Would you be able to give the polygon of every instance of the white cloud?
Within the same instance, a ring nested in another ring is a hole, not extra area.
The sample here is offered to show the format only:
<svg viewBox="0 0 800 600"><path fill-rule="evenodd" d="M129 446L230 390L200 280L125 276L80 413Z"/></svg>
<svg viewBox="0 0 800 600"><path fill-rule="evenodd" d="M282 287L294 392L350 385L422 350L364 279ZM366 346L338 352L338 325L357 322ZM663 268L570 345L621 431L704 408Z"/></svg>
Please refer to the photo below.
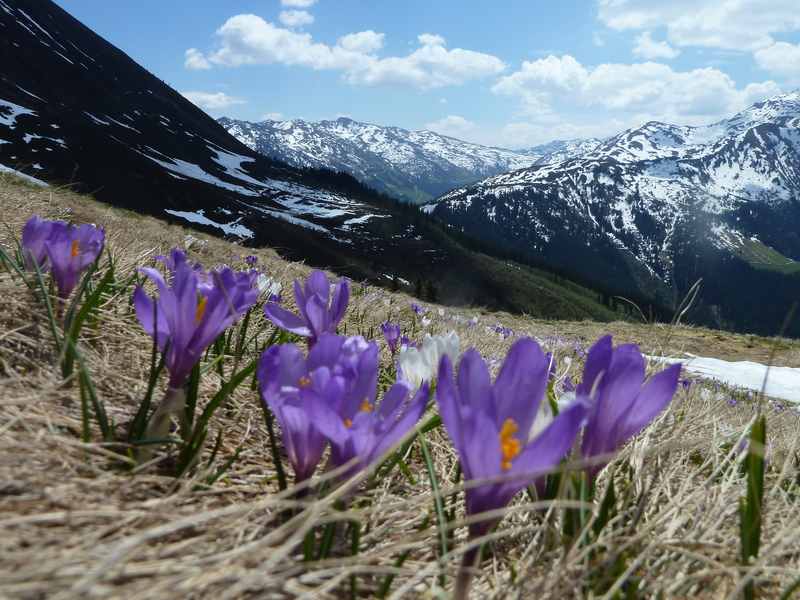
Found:
<svg viewBox="0 0 800 600"><path fill-rule="evenodd" d="M492 89L496 94L519 98L522 102L518 121L508 126L515 137L537 142L560 137L576 137L609 135L627 127L637 126L649 120L656 120L681 124L703 124L726 117L761 99L780 93L779 85L771 81L739 87L727 74L711 67L678 72L667 65L651 62L632 64L603 64L592 67L584 66L570 55L550 56L536 61L524 62L520 70L500 79Z"/></svg>
<svg viewBox="0 0 800 600"><path fill-rule="evenodd" d="M665 41L657 41L653 39L650 32L647 31L636 37L636 44L633 51L634 55L648 60L659 59L675 59L681 52L673 48Z"/></svg>
<svg viewBox="0 0 800 600"><path fill-rule="evenodd" d="M215 93L198 91L186 91L180 93L186 98L199 107L205 110L212 110L212 111L224 109L236 105L247 103L242 99L230 96L222 92Z"/></svg>
<svg viewBox="0 0 800 600"><path fill-rule="evenodd" d="M277 112L269 112L262 115L262 120L281 121L285 119L283 113Z"/></svg>
<svg viewBox="0 0 800 600"><path fill-rule="evenodd" d="M371 54L381 49L384 44L384 34L375 32L371 30L367 30L361 32L348 34L342 37L338 40L338 46L346 50L363 54Z"/></svg>
<svg viewBox="0 0 800 600"><path fill-rule="evenodd" d="M185 67L192 70L206 70L211 68L211 64L199 50L195 48L189 48L185 53Z"/></svg>
<svg viewBox="0 0 800 600"><path fill-rule="evenodd" d="M422 46L440 46L444 47L446 43L445 39L441 36L434 34L424 33L419 35L417 39Z"/></svg>
<svg viewBox="0 0 800 600"><path fill-rule="evenodd" d="M317 0L281 0L282 6L296 8L308 8L316 4Z"/></svg>
<svg viewBox="0 0 800 600"><path fill-rule="evenodd" d="M439 103L444 105L445 104L449 103L448 102L446 98L443 97L439 99Z"/></svg>
<svg viewBox="0 0 800 600"><path fill-rule="evenodd" d="M468 135L476 131L477 125L461 116L455 115L449 115L439 120L424 125L426 129L445 135L452 137L458 137Z"/></svg>
<svg viewBox="0 0 800 600"><path fill-rule="evenodd" d="M291 10L287 11L281 11L279 15L279 19L281 23L288 27L294 28L306 26L314 23L314 17L309 12L302 10Z"/></svg>
<svg viewBox="0 0 800 600"><path fill-rule="evenodd" d="M598 0L598 17L608 27L618 30L651 30L665 26L669 42L678 46L698 46L751 51L772 45L774 34L800 30L800 14L796 0L672 0L661 2L650 0Z"/></svg>
<svg viewBox="0 0 800 600"><path fill-rule="evenodd" d="M303 66L317 70L340 70L347 82L364 85L395 84L414 86L419 89L426 89L463 84L469 81L499 74L505 69L505 64L496 56L459 48L447 49L443 37L432 34L423 34L418 37L420 46L408 55L381 58L374 55L383 45L383 35L368 30L344 36L333 46L313 41L312 35L278 27L257 16L244 14L232 17L216 31L219 44L216 50L207 55L198 54L195 58L204 60L214 65L231 67L259 64L276 64Z"/></svg>
<svg viewBox="0 0 800 600"><path fill-rule="evenodd" d="M762 68L775 74L795 79L800 78L800 45L796 45L784 42L778 42L770 46L759 50L755 52L754 57L758 65Z"/></svg>

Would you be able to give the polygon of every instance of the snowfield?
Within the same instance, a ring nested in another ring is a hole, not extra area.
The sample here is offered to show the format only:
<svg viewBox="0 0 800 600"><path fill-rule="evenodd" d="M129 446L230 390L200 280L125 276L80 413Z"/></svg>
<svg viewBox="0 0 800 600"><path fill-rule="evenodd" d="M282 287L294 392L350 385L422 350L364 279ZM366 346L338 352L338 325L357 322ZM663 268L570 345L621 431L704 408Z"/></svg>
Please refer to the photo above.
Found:
<svg viewBox="0 0 800 600"><path fill-rule="evenodd" d="M687 372L700 376L706 379L716 380L729 385L746 389L757 392L764 391L767 396L781 399L800 404L800 369L787 367L770 367L759 363L748 361L731 362L719 359L691 355L686 358L662 357L649 357L652 361L672 364L681 363Z"/></svg>

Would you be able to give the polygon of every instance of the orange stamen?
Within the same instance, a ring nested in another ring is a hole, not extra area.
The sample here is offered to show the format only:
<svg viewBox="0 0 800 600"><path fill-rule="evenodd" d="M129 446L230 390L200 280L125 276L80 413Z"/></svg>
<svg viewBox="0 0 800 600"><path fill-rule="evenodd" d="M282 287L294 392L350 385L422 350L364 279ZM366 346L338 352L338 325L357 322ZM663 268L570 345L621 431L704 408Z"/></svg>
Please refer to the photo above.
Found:
<svg viewBox="0 0 800 600"><path fill-rule="evenodd" d="M362 403L361 403L360 407L360 411L363 412L368 412L366 413L372 412L374 408L367 398L366 400L366 397Z"/></svg>
<svg viewBox="0 0 800 600"><path fill-rule="evenodd" d="M310 378L307 376L301 376L298 382L298 386L302 388L306 388L311 386L312 382Z"/></svg>
<svg viewBox="0 0 800 600"><path fill-rule="evenodd" d="M198 301L195 316L195 322L198 323L202 320L206 309L207 303L207 297L203 296Z"/></svg>
<svg viewBox="0 0 800 600"><path fill-rule="evenodd" d="M73 240L71 244L71 256L72 258L76 258L79 254L80 249L79 242L78 240Z"/></svg>
<svg viewBox="0 0 800 600"><path fill-rule="evenodd" d="M344 419L344 424L346 428L348 428L352 427L352 420L348 418Z"/></svg>
<svg viewBox="0 0 800 600"><path fill-rule="evenodd" d="M501 465L502 470L506 471L510 469L512 465L512 460L518 456L521 451L521 441L517 438L513 437L518 430L518 425L513 419L509 418L504 422L499 435L499 439L502 458Z"/></svg>

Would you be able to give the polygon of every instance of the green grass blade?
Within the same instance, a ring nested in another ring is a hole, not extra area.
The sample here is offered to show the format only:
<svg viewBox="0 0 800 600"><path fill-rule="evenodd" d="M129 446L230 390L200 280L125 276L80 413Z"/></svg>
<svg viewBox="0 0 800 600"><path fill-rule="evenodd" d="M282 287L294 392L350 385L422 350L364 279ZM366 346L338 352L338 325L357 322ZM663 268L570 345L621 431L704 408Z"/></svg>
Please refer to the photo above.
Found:
<svg viewBox="0 0 800 600"><path fill-rule="evenodd" d="M114 278L114 272L109 269L97 287L85 301L78 312L72 316L66 335L70 342L66 347L65 357L62 363L62 375L64 378L68 377L72 374L74 366L74 353L73 348L77 347L77 340L84 323L93 310L99 305L103 295L110 286ZM73 310L80 295L80 291L73 304ZM88 273L84 278L84 283L92 274Z"/></svg>
<svg viewBox="0 0 800 600"><path fill-rule="evenodd" d="M41 270L38 264L34 262L36 279L47 313L48 321L58 354L61 354L62 343L52 305L50 298L49 291L44 281Z"/></svg>
<svg viewBox="0 0 800 600"><path fill-rule="evenodd" d="M437 476L431 455L424 437L421 433L418 436L430 482L434 501L435 512L437 517L437 526L439 531L440 557L445 557L448 553L448 523L444 507L443 499L441 495ZM444 576L443 574L441 583L444 587Z"/></svg>

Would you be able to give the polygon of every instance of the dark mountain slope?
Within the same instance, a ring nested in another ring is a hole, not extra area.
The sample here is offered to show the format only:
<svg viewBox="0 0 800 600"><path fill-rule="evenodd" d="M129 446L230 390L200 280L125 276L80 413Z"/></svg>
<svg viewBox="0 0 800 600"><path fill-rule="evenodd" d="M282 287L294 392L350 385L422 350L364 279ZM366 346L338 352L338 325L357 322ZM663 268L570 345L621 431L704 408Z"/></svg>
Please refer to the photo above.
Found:
<svg viewBox="0 0 800 600"><path fill-rule="evenodd" d="M531 272L516 285L524 293L509 295L506 276L514 268L492 258L479 260L436 227L362 185L348 175L321 170L294 168L252 151L231 136L208 115L48 0L0 0L0 163L55 184L66 184L116 205L168 219L178 219L217 234L234 237L248 244L273 246L287 256L374 281L405 280L410 290L419 281L442 301L476 304L546 316L608 318L613 315L595 302L596 294L586 291L576 303L544 274Z"/></svg>

